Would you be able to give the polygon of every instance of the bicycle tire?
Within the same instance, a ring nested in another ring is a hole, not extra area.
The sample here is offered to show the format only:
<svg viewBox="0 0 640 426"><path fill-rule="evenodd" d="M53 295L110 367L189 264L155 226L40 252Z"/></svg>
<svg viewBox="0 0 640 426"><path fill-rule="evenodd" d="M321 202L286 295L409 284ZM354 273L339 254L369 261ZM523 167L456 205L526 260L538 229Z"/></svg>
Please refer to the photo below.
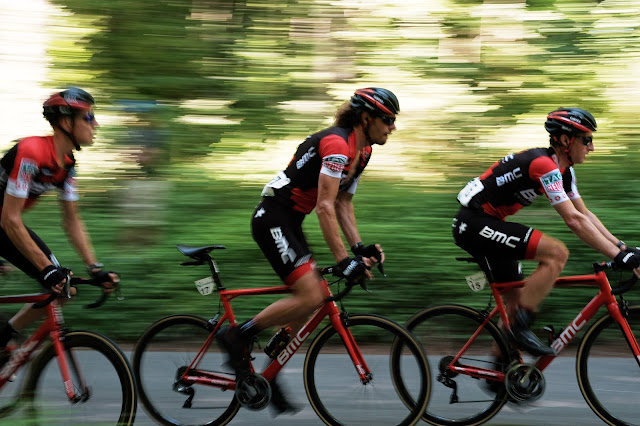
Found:
<svg viewBox="0 0 640 426"><path fill-rule="evenodd" d="M42 419L47 425L92 424L107 424L130 425L134 423L137 407L137 393L135 381L128 359L115 343L101 334L89 331L73 331L65 334L61 340L67 354L72 354L75 361L68 361L70 373L76 386L79 374L88 386L89 394L84 396L88 399L72 403L68 399L63 387L56 352L52 343L45 347L32 362L25 381L24 396L27 401L27 410L33 420ZM79 371L74 370L76 365Z"/></svg>
<svg viewBox="0 0 640 426"><path fill-rule="evenodd" d="M189 385L182 388L182 393L173 388L180 370L189 366L211 333L213 328L209 322L201 317L190 315L173 315L155 322L142 333L134 347L132 358L133 369L138 386L141 404L151 418L164 425L225 425L236 415L240 407L233 390L227 390L201 385ZM214 342L204 354L198 368L233 375L233 370L224 366L226 362L226 354L221 351ZM190 407L183 407L191 390L195 391Z"/></svg>
<svg viewBox="0 0 640 426"><path fill-rule="evenodd" d="M428 364L420 345L411 334L395 322L376 315L354 315L343 318L343 324L353 335L373 376L368 384L361 383L360 378L337 330L330 325L320 331L310 344L305 358L303 370L305 391L313 409L323 422L329 425L355 424L380 425L387 424L412 425L419 421L428 403L431 384ZM414 378L409 392L413 398L409 403L397 394L394 377L400 374L400 370ZM400 341L408 348L400 362L391 363L391 351L395 341Z"/></svg>
<svg viewBox="0 0 640 426"><path fill-rule="evenodd" d="M508 400L508 394L503 383L495 382L491 383L485 379L478 379L462 374L446 375L446 368L479 327L485 320L485 316L476 310L462 305L450 304L428 307L413 315L404 325L422 344L431 368L431 375L434 379L430 403L422 419L434 425L478 425L487 421L497 414ZM484 368L489 368L494 361L492 351L500 351L498 358L504 361L498 365L504 372L511 361L512 355L504 335L494 323L489 321L481 332L460 359L465 366ZM458 401L452 401L453 391L451 387L445 385L447 378L454 382L457 387ZM402 382L397 385L403 387Z"/></svg>
<svg viewBox="0 0 640 426"><path fill-rule="evenodd" d="M640 367L631 350L621 329L615 320L607 313L595 322L585 333L578 348L576 356L576 372L580 390L586 402L596 415L606 423L610 425L640 425L640 419L637 408L640 403ZM627 320L636 339L640 341L640 306L629 307Z"/></svg>

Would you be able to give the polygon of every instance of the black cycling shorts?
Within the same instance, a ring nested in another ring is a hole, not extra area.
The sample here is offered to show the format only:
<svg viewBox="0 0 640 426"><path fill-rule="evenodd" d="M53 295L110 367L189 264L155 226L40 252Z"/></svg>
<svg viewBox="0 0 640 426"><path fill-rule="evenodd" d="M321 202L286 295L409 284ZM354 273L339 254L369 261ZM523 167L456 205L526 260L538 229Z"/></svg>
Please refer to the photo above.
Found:
<svg viewBox="0 0 640 426"><path fill-rule="evenodd" d="M302 223L306 215L291 209L266 196L255 209L251 223L252 227L252 236L270 263L273 269L286 284L290 285L303 275L315 269L315 264L302 230Z"/></svg>
<svg viewBox="0 0 640 426"><path fill-rule="evenodd" d="M0 256L32 278L38 280L40 277L40 270L27 259L15 246L4 230L0 226ZM34 232L31 229L27 228L27 230L32 239L47 257L51 260L54 265L59 265L55 257L51 251L41 238Z"/></svg>
<svg viewBox="0 0 640 426"><path fill-rule="evenodd" d="M480 211L464 207L461 207L452 224L453 237L456 244L477 259L480 266L495 282L503 282L514 281L523 279L521 267L519 260L535 258L536 251L542 232L522 224L511 222L506 222Z"/></svg>

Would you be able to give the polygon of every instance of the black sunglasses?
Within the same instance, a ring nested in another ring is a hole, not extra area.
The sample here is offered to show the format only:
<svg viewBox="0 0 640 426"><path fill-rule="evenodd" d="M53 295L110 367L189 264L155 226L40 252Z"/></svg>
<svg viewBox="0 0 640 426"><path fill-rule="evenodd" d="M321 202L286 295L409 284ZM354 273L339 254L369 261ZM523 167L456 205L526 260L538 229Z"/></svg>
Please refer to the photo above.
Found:
<svg viewBox="0 0 640 426"><path fill-rule="evenodd" d="M383 123L389 126L393 125L395 123L396 117L388 116L381 116L383 115L379 116L379 117Z"/></svg>
<svg viewBox="0 0 640 426"><path fill-rule="evenodd" d="M82 117L82 119L90 123L92 123L95 119L95 114L87 112L85 116L84 114Z"/></svg>
<svg viewBox="0 0 640 426"><path fill-rule="evenodd" d="M593 137L591 136L579 136L582 140L583 144L586 146L593 143Z"/></svg>

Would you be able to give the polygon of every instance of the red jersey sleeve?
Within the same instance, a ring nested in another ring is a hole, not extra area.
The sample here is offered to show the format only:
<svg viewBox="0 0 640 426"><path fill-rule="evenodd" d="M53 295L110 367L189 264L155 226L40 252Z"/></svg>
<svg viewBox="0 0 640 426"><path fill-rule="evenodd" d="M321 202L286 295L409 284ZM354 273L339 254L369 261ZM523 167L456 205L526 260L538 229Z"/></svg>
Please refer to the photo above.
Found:
<svg viewBox="0 0 640 426"><path fill-rule="evenodd" d="M336 135L329 135L320 140L319 146L319 152L322 159L321 173L337 178L342 178L342 173L348 164L349 158L349 148L347 142L342 138Z"/></svg>

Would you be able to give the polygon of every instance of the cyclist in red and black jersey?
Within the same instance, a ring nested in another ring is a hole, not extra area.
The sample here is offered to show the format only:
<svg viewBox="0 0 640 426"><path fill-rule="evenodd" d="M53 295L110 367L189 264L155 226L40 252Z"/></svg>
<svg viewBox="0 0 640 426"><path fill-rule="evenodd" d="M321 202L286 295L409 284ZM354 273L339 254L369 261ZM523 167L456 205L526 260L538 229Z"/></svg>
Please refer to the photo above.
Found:
<svg viewBox="0 0 640 426"><path fill-rule="evenodd" d="M396 128L394 123L399 110L398 100L391 91L380 88L359 89L337 112L334 126L310 136L299 146L288 166L264 187L262 200L255 209L252 221L252 234L273 268L283 281L292 288L292 296L275 302L251 319L237 327L221 330L219 338L230 353L232 363L237 371L246 367L246 359L243 350L257 332L273 326L288 324L296 332L314 310L321 306L326 296L320 284L322 280L302 231L302 223L305 217L315 209L324 238L336 261L338 274L348 278L364 276L371 278L369 268L377 262L384 262L384 254L379 244L363 245L357 228L352 201L359 179L370 158L373 145L384 145L389 135ZM340 234L341 229L354 256L349 255ZM277 407L281 411L288 411L288 406Z"/></svg>
<svg viewBox="0 0 640 426"><path fill-rule="evenodd" d="M85 263L93 276L103 281L105 288L118 281L117 274L104 271L103 266L97 261L88 235L77 211L76 202L78 198L75 182L75 160L72 151L93 143L94 130L98 125L93 112L94 98L83 89L72 88L52 95L43 103L43 115L53 127L53 136L27 137L20 140L0 159L0 189L2 193L0 200L0 255L5 259L47 288L59 293L66 282L67 272L60 265L51 251L38 235L25 225L22 218L23 212L33 205L41 194L53 189L58 189L62 207L64 228L70 241ZM5 347L10 338L42 315L42 310L31 309L30 304L12 318L0 331L0 348Z"/></svg>
<svg viewBox="0 0 640 426"><path fill-rule="evenodd" d="M639 275L640 254L612 235L596 216L588 210L578 191L572 165L583 163L588 153L594 150L592 131L596 131L596 121L590 113L581 108L561 108L548 114L545 127L550 135L550 147L532 149L509 155L498 161L480 176L472 180L457 196L461 207L453 222L453 232L455 243L478 259L486 272L490 271L496 283L523 279L519 260L535 260L539 262L537 268L527 279L524 288L512 291L505 295L511 323L510 335L516 344L534 355L552 355L553 350L541 342L529 329L535 313L565 266L570 252L562 242L540 231L518 223L504 221L506 217L531 204L536 197L544 195L574 233L588 245L616 262L622 269L632 269Z"/></svg>

